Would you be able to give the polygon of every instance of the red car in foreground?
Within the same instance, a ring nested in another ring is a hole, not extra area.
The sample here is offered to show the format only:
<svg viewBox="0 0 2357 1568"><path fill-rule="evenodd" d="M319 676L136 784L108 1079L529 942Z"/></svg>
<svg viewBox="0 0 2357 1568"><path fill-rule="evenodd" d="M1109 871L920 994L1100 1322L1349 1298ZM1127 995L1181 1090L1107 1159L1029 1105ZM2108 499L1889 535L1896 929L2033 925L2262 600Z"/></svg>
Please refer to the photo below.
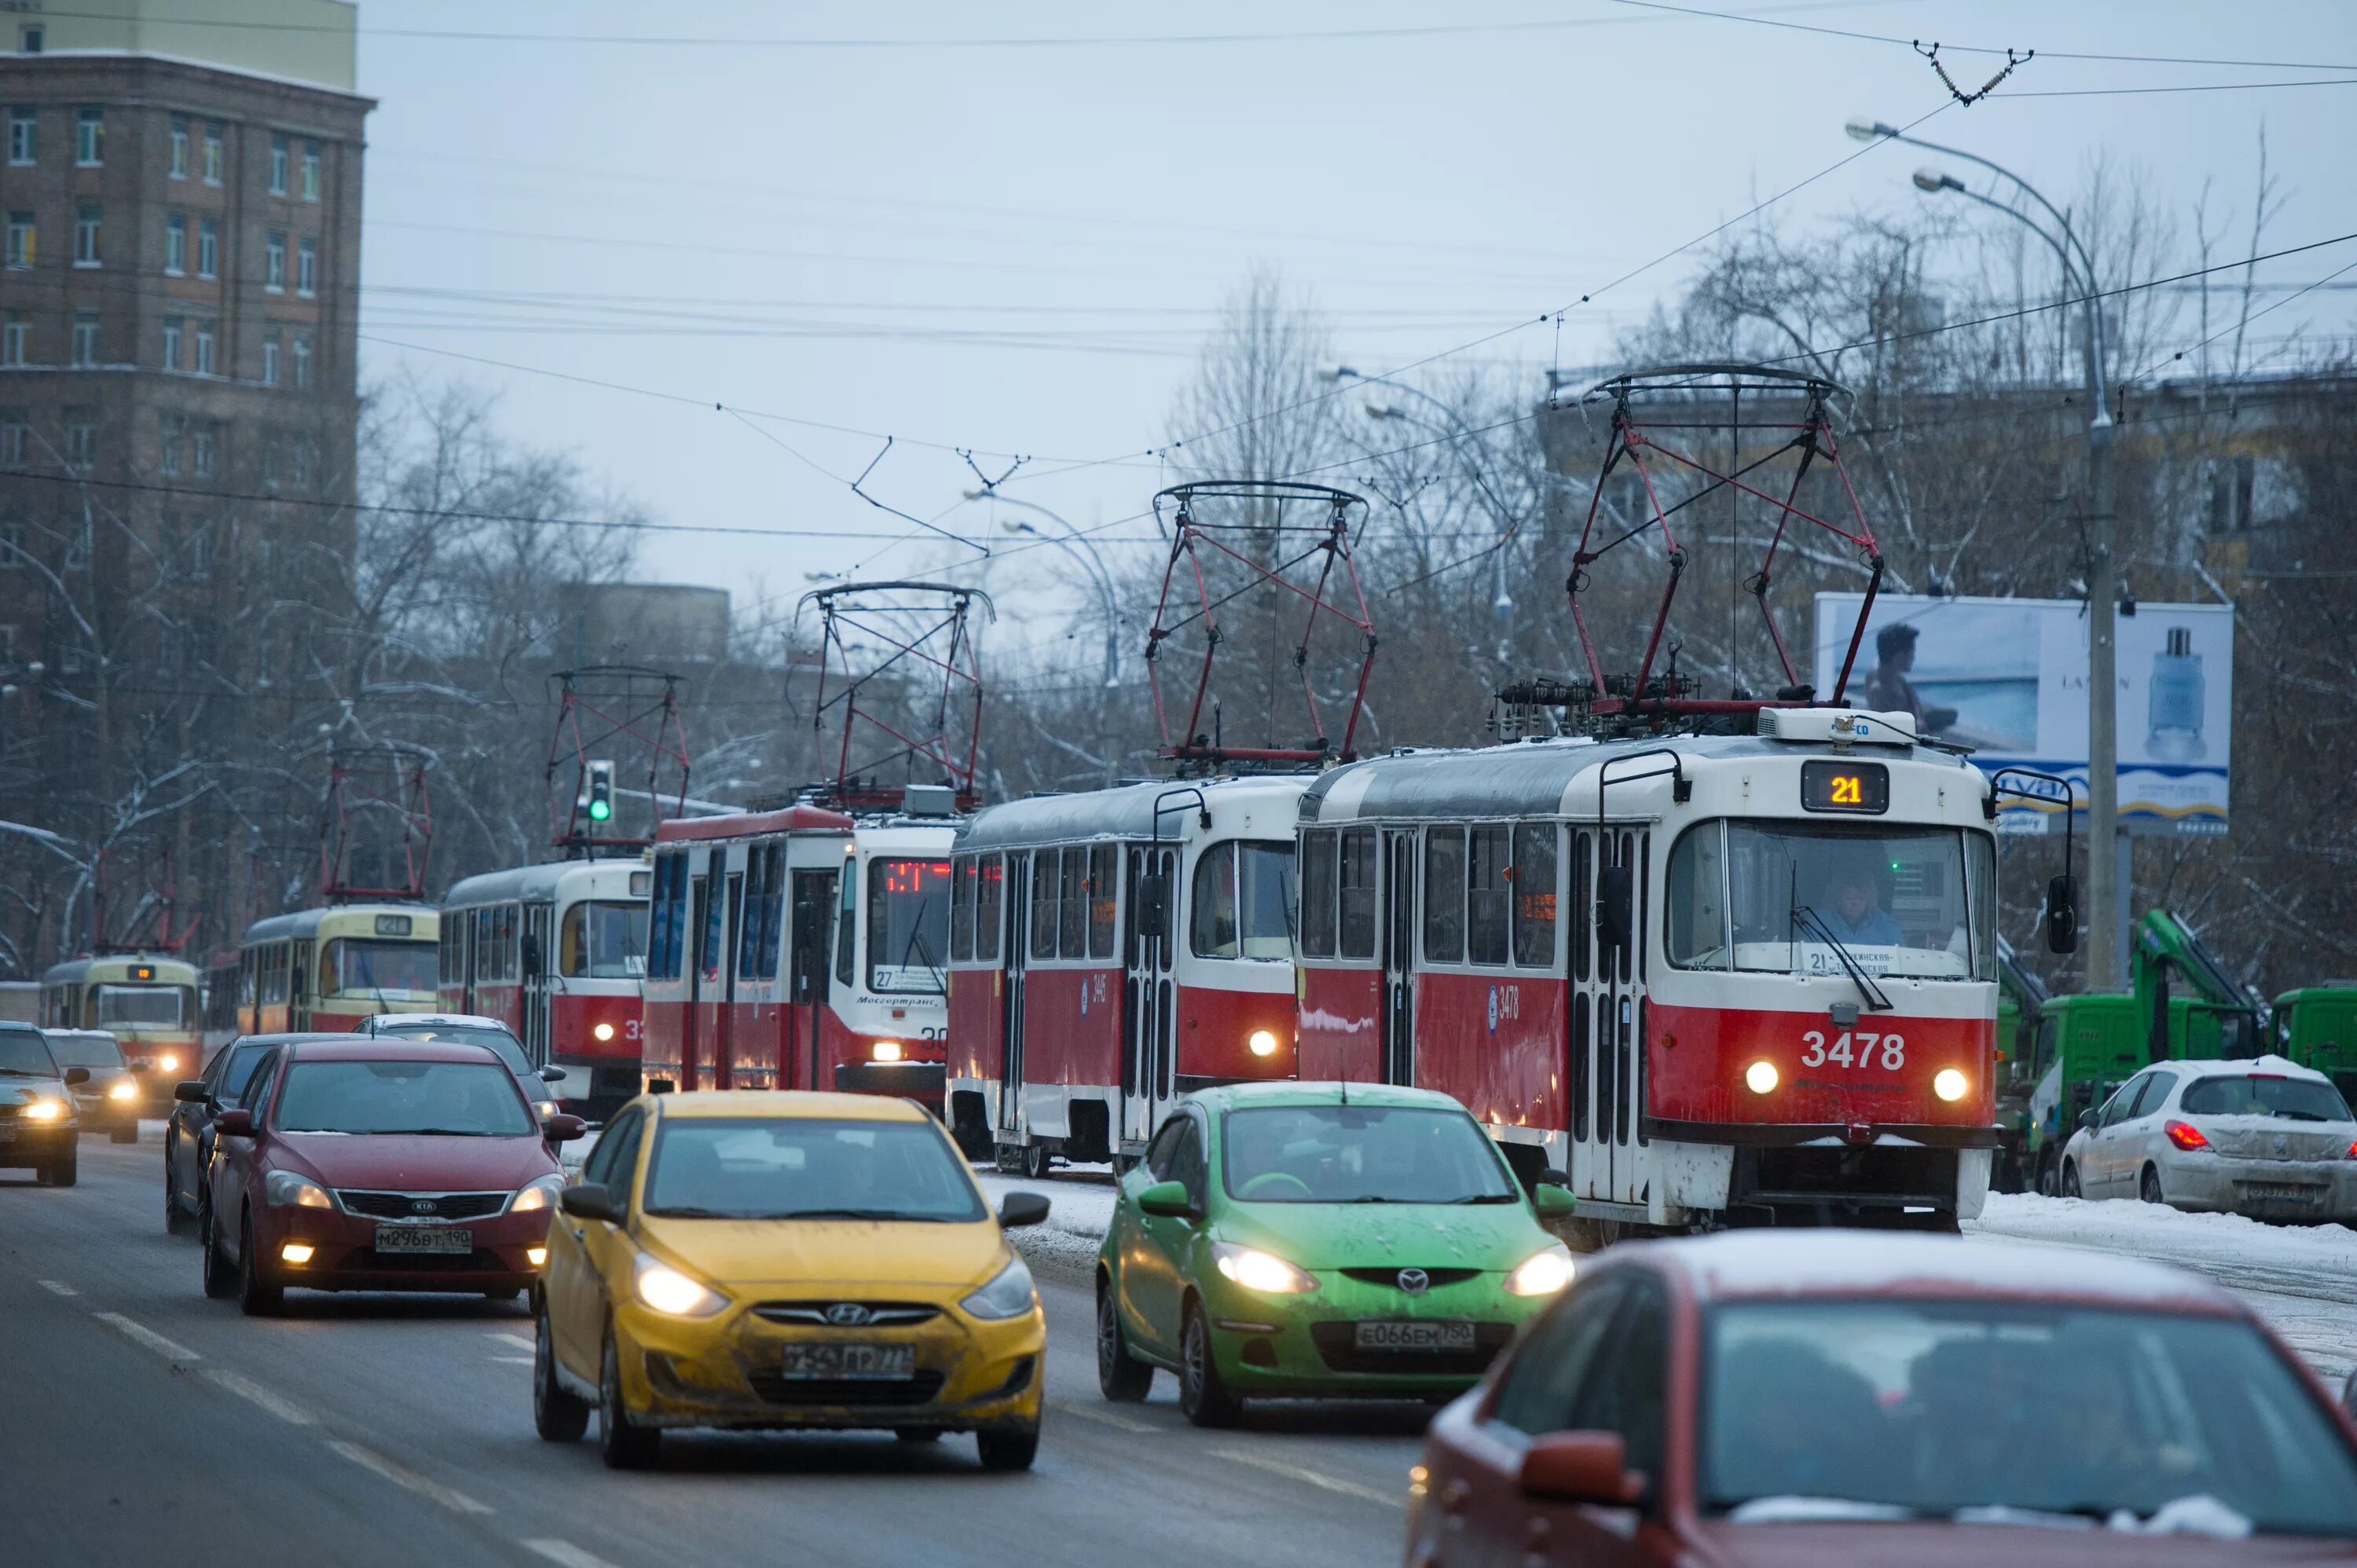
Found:
<svg viewBox="0 0 2357 1568"><path fill-rule="evenodd" d="M1759 1230L1617 1247L1598 1257L1476 1389L1437 1416L1412 1481L1406 1561L1416 1568L1555 1563L1600 1568L1825 1563L2148 1565L2357 1562L2357 1432L2327 1391L2243 1303L2205 1280L2156 1264L2088 1252L1876 1232Z"/></svg>
<svg viewBox="0 0 2357 1568"><path fill-rule="evenodd" d="M533 1283L545 1258L545 1233L564 1178L551 1144L581 1135L584 1124L569 1115L538 1119L506 1065L487 1047L387 1039L293 1040L259 1066L241 1105L213 1121L214 1150L199 1196L204 1289L209 1296L237 1296L248 1315L275 1311L285 1289L463 1292L510 1300Z"/></svg>

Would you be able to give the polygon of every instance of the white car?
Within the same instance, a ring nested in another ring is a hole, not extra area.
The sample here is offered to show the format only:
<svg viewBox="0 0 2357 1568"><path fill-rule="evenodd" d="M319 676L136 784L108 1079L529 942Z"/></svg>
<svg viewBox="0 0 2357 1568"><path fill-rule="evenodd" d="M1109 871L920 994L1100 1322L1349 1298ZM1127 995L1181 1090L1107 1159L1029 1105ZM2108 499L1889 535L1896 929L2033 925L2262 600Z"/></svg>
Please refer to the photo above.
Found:
<svg viewBox="0 0 2357 1568"><path fill-rule="evenodd" d="M2357 1118L2329 1078L2277 1056L2234 1061L2172 1061L2155 1064L2128 1079L2102 1105L2087 1112L2063 1151L2061 1179L2065 1197L2136 1197L2182 1209L2231 1212L2267 1220L2357 1221Z"/></svg>
<svg viewBox="0 0 2357 1568"><path fill-rule="evenodd" d="M567 1078L566 1069L552 1066L533 1068L521 1042L505 1024L490 1016L448 1013L381 1014L364 1019L357 1031L361 1036L480 1045L493 1051L511 1070L538 1115L544 1120L561 1109L552 1086Z"/></svg>

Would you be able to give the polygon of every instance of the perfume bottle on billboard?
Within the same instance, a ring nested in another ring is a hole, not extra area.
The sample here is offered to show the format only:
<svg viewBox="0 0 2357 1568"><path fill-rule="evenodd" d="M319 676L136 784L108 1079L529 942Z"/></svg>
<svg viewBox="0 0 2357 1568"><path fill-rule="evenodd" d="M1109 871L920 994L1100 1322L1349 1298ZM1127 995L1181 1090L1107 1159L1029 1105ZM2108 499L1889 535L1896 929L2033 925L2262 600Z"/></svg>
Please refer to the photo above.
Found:
<svg viewBox="0 0 2357 1568"><path fill-rule="evenodd" d="M2201 656L2190 650L2190 630L2183 626L2167 628L2164 649L2155 654L2148 687L2148 720L2147 754L2157 761L2189 762L2201 758L2207 749L2202 732L2206 693Z"/></svg>

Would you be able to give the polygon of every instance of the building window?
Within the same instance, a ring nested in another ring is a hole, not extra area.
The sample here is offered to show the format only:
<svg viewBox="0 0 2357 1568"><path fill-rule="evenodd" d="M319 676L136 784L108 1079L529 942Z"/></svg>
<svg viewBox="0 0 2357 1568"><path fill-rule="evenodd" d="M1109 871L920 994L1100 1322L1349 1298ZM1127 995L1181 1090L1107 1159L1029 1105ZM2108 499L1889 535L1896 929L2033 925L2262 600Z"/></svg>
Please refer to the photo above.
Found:
<svg viewBox="0 0 2357 1568"><path fill-rule="evenodd" d="M267 235L265 245L266 263L264 285L267 292L283 293L285 285L286 260L286 241L284 232L273 231Z"/></svg>
<svg viewBox="0 0 2357 1568"><path fill-rule="evenodd" d="M188 177L190 134L189 120L184 115L174 115L171 120L169 145L170 156L168 175L171 179L184 180Z"/></svg>
<svg viewBox="0 0 2357 1568"><path fill-rule="evenodd" d="M165 273L172 277L185 275L188 255L188 225L186 215L174 213L167 220Z"/></svg>
<svg viewBox="0 0 2357 1568"><path fill-rule="evenodd" d="M77 120L76 163L78 166L100 166L102 163L102 148L104 131L103 109L95 107L85 107L80 110Z"/></svg>
<svg viewBox="0 0 2357 1568"><path fill-rule="evenodd" d="M286 139L284 134L274 134L271 140L269 169L269 189L272 195L285 196L288 190L289 152Z"/></svg>
<svg viewBox="0 0 2357 1568"><path fill-rule="evenodd" d="M35 265L37 251L37 231L36 213L29 211L12 211L7 215L5 237L5 265L12 269L26 269Z"/></svg>
<svg viewBox="0 0 2357 1568"><path fill-rule="evenodd" d="M85 571L90 568L92 555L92 522L86 515L72 528L63 564L67 571ZM88 431L90 427L78 425L77 430Z"/></svg>
<svg viewBox="0 0 2357 1568"><path fill-rule="evenodd" d="M214 186L221 185L224 161L222 138L223 127L221 122L207 122L202 152L202 177L205 184Z"/></svg>
<svg viewBox="0 0 2357 1568"><path fill-rule="evenodd" d="M81 411L69 410L65 433L65 460L70 468L86 473L94 464L97 444L97 428Z"/></svg>
<svg viewBox="0 0 2357 1568"><path fill-rule="evenodd" d="M35 165L38 158L38 124L35 112L29 109L15 109L10 112L9 122L8 163L19 166Z"/></svg>
<svg viewBox="0 0 2357 1568"><path fill-rule="evenodd" d="M188 541L185 549L188 576L199 581L210 578L212 564L212 547L210 524L199 528Z"/></svg>
<svg viewBox="0 0 2357 1568"><path fill-rule="evenodd" d="M206 218L200 220L197 264L197 274L199 278L213 279L218 275L218 225L215 219Z"/></svg>
<svg viewBox="0 0 2357 1568"><path fill-rule="evenodd" d="M167 416L162 423L162 438L160 449L159 472L165 476L178 476L181 467L181 450L187 421L179 416Z"/></svg>
<svg viewBox="0 0 2357 1568"><path fill-rule="evenodd" d="M45 28L39 25L23 25L20 30L20 52L28 55L38 55L44 52L45 43Z"/></svg>
<svg viewBox="0 0 2357 1568"><path fill-rule="evenodd" d="M279 332L274 328L266 333L263 343L262 381L266 387L279 385L280 376L281 341Z"/></svg>
<svg viewBox="0 0 2357 1568"><path fill-rule="evenodd" d="M315 297L317 287L317 243L316 239L304 239L299 242L297 263L296 292L302 297Z"/></svg>
<svg viewBox="0 0 2357 1568"><path fill-rule="evenodd" d="M0 467L21 468L26 465L29 441L29 424L27 413L22 409L0 413Z"/></svg>
<svg viewBox="0 0 2357 1568"><path fill-rule="evenodd" d="M71 336L72 364L79 368L90 368L98 365L98 343L99 319L96 312L80 311L73 316Z"/></svg>
<svg viewBox="0 0 2357 1568"><path fill-rule="evenodd" d="M311 384L312 354L310 338L307 334L296 334L293 341L293 385L297 390L307 390Z"/></svg>
<svg viewBox="0 0 2357 1568"><path fill-rule="evenodd" d="M297 487L305 487L309 484L313 464L312 446L307 438L296 437L292 449L292 480Z"/></svg>
<svg viewBox="0 0 2357 1568"><path fill-rule="evenodd" d="M199 476L210 476L214 472L215 459L216 427L210 424L199 424L192 429L192 466L194 473Z"/></svg>
<svg viewBox="0 0 2357 1568"><path fill-rule="evenodd" d="M28 324L23 311L10 310L0 323L0 366L19 367L28 364L27 350Z"/></svg>
<svg viewBox="0 0 2357 1568"><path fill-rule="evenodd" d="M102 263L102 229L101 209L96 207L83 207L77 210L74 266L84 268L97 267Z"/></svg>
<svg viewBox="0 0 2357 1568"><path fill-rule="evenodd" d="M25 526L21 521L10 521L0 524L0 570L16 570L22 566ZM14 627L5 628L9 639L8 649L13 658Z"/></svg>
<svg viewBox="0 0 2357 1568"><path fill-rule="evenodd" d="M321 199L321 175L322 151L320 144L315 141L306 141L301 175L301 198L305 202L317 203Z"/></svg>
<svg viewBox="0 0 2357 1568"><path fill-rule="evenodd" d="M171 316L165 318L163 326L163 366L167 371L179 371L182 367L182 348L184 323L182 317Z"/></svg>
<svg viewBox="0 0 2357 1568"><path fill-rule="evenodd" d="M209 321L199 323L196 330L196 371L198 374L210 376L215 373L215 325Z"/></svg>
<svg viewBox="0 0 2357 1568"><path fill-rule="evenodd" d="M262 476L264 488L274 489L278 488L280 480L280 440L274 434L265 436L262 457Z"/></svg>

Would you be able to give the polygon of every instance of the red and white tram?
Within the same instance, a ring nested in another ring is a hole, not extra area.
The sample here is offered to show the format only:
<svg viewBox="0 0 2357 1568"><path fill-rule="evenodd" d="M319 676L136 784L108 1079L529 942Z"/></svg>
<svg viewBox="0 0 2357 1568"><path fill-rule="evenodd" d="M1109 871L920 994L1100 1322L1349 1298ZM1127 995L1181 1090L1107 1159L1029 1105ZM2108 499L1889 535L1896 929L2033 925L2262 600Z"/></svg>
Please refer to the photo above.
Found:
<svg viewBox="0 0 2357 1568"><path fill-rule="evenodd" d="M1655 1226L1861 1219L1943 1226L1979 1212L1995 1142L1992 1061L1997 988L1993 798L1986 778L1957 757L1915 745L1910 716L1796 707L1761 711L1758 735L1617 740L1560 739L1370 759L1324 774L1300 803L1302 1076L1411 1083L1453 1093L1487 1124L1527 1178L1550 1166L1567 1174L1587 1216Z"/></svg>
<svg viewBox="0 0 2357 1568"><path fill-rule="evenodd" d="M949 922L949 822L913 817L860 819L805 803L779 810L666 822L657 830L643 1042L644 1075L685 1088L817 1089L905 1095L940 1111L947 1017L942 972Z"/></svg>
<svg viewBox="0 0 2357 1568"><path fill-rule="evenodd" d="M565 1068L565 1106L600 1116L636 1094L640 1087L640 986L647 951L649 896L653 874L642 858L554 862L466 878L453 886L443 901L439 934L439 1004L445 1010L496 1017L515 1032L533 1062Z"/></svg>
<svg viewBox="0 0 2357 1568"><path fill-rule="evenodd" d="M1292 828L1309 774L1185 782L1154 783L1013 801L981 811L958 830L950 927L950 1122L971 1153L996 1145L1039 1176L1052 1155L1093 1162L1138 1152L1175 1096L1212 1082L1292 1077L1295 1070Z"/></svg>

